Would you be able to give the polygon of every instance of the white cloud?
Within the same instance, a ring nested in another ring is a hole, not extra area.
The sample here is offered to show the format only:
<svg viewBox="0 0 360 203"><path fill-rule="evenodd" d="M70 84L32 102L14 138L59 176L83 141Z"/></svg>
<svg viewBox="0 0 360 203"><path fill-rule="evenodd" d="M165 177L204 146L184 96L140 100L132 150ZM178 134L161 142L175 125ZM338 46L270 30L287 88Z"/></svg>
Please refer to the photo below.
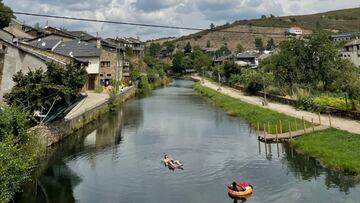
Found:
<svg viewBox="0 0 360 203"><path fill-rule="evenodd" d="M2 1L11 7L15 11L19 11L76 17L116 21L145 23L163 25L194 27L207 28L210 23L220 24L239 19L259 18L261 14L288 15L306 14L353 7L360 6L359 0L228 0L226 1L220 0L115 0L23 0L19 1L9 0ZM71 30L84 30L95 36L97 32L102 36L139 36L143 39L147 39L168 36L176 36L189 33L189 31L173 30L154 28L133 27L129 26L64 20L47 19L18 15L19 20L25 20L28 24L32 25L39 21L42 26L48 21L49 25L60 27L64 26Z"/></svg>

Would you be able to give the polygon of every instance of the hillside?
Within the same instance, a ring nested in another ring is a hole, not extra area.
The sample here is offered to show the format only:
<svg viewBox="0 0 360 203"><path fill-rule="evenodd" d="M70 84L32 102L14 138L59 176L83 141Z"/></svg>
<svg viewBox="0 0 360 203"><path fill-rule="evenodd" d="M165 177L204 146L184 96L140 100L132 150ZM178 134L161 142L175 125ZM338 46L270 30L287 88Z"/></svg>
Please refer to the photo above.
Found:
<svg viewBox="0 0 360 203"><path fill-rule="evenodd" d="M289 16L265 18L260 19L244 20L235 21L234 23L215 27L213 30L207 30L181 37L173 41L182 48L188 41L194 46L206 47L208 39L211 43L211 47L218 48L226 43L229 49L234 50L236 49L236 45L240 43L245 49L254 49L254 42L255 38L262 38L265 44L271 37L278 43L286 39L284 33L289 27L296 26L302 27L306 35L319 28L329 30L335 32L360 32L360 8L354 8L352 9L347 9L309 15ZM214 32L212 31L223 31L225 30L236 31L245 33L236 33Z"/></svg>

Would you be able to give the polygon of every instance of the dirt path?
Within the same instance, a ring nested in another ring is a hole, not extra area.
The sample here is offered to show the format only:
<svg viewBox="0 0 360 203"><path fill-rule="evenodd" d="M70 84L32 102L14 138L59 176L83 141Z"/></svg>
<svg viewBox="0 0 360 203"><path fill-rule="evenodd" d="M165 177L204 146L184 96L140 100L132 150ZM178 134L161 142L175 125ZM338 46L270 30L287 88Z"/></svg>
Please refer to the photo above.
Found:
<svg viewBox="0 0 360 203"><path fill-rule="evenodd" d="M268 106L263 107L279 112L286 114L293 117L299 118L301 119L304 115L304 119L310 122L313 118L315 123L319 123L319 119L317 114L305 111L300 111L289 105L279 103L269 102ZM241 100L245 102L260 106L262 106L262 98L255 96L250 96L244 95L244 93L240 91L230 87L222 86L220 92L231 97ZM332 127L343 130L353 133L360 134L360 122L358 121L347 119L336 117L332 117L331 121L332 123ZM219 84L205 80L204 81L203 86L210 88L214 90L218 90ZM325 125L329 126L329 119L327 115L321 115L321 121L322 125ZM193 75L194 79L199 80L202 78Z"/></svg>

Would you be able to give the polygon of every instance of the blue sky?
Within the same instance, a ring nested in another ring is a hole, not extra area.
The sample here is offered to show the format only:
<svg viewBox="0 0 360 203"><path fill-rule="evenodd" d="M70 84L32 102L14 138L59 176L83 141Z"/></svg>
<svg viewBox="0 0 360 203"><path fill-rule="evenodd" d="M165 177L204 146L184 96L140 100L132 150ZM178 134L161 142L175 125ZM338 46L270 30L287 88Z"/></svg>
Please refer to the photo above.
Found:
<svg viewBox="0 0 360 203"><path fill-rule="evenodd" d="M29 12L73 17L92 18L102 20L124 21L165 25L208 28L210 23L219 25L239 19L246 19L257 18L263 14L268 15L272 14L277 16L306 14L346 8L360 7L360 2L357 0L4 0L3 2L15 11ZM144 40L168 36L178 36L190 33L189 31L152 28L133 27L122 25L110 25L99 23L90 23L65 20L60 20L37 18L18 15L18 19L24 21L28 24L33 25L38 21L43 27L47 20L49 25L57 27L66 27L70 30L84 30L94 35L97 34L104 37L115 36L138 36Z"/></svg>

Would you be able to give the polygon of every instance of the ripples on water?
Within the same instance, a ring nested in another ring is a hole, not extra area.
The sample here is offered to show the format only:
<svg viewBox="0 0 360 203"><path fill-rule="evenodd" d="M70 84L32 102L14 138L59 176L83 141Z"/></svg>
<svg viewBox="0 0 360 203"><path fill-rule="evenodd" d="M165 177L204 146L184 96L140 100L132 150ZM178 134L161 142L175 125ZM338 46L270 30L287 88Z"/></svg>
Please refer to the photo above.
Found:
<svg viewBox="0 0 360 203"><path fill-rule="evenodd" d="M184 81L175 81L171 86L157 90L147 97L130 101L116 114L88 126L52 150L48 160L44 162L38 173L36 184L29 184L24 189L24 193L18 195L16 202L122 202L233 202L226 193L226 185L235 180L242 180L255 185L254 193L246 202L360 202L360 189L353 177L338 173L322 168L317 161L298 154L287 146L281 145L265 145L257 141L255 133L244 120L228 116L223 111L197 95L192 89L192 82ZM160 162L164 153L168 153L184 162L184 170L170 171Z"/></svg>

